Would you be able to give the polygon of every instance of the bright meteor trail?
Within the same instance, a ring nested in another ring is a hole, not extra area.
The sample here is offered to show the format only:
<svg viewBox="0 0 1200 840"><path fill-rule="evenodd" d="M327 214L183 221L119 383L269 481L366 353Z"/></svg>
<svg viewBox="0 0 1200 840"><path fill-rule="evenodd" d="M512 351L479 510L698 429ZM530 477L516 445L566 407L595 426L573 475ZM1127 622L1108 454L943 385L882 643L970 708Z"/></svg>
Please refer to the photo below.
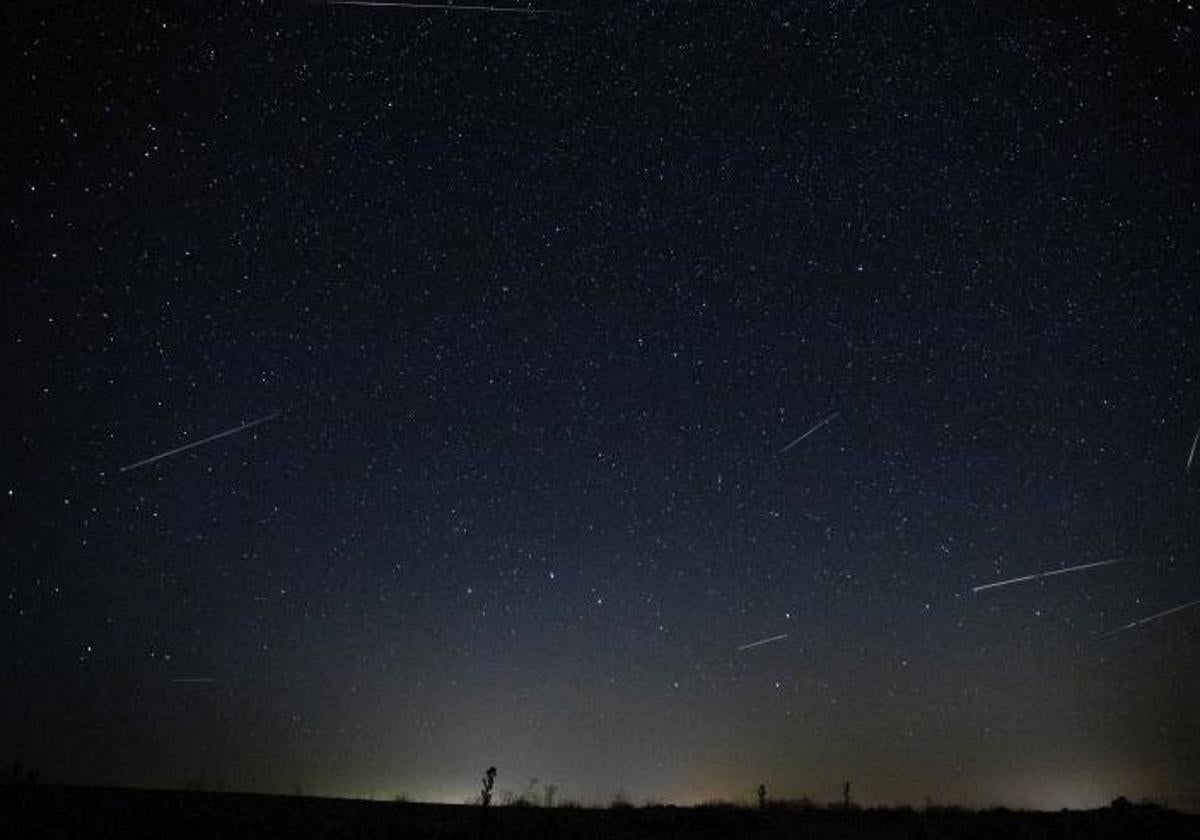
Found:
<svg viewBox="0 0 1200 840"><path fill-rule="evenodd" d="M780 454L786 453L816 431L823 427L838 416L838 412L833 412L822 420L810 428L801 435L786 446L780 452Z"/></svg>
<svg viewBox="0 0 1200 840"><path fill-rule="evenodd" d="M1200 598L1160 612L1144 618L1131 622L1105 634L1100 638L1106 638L1111 636L1152 622L1174 613L1179 612L1200 605Z"/></svg>
<svg viewBox="0 0 1200 840"><path fill-rule="evenodd" d="M973 587L971 592L976 593L989 589L997 588L1017 583L1025 582L1039 579L1123 562L1120 558L1090 563L1017 577Z"/></svg>
<svg viewBox="0 0 1200 840"><path fill-rule="evenodd" d="M124 467L120 468L118 472L126 472L157 461L216 440L228 436L238 433L278 417L281 412L271 414L204 438L153 456Z"/></svg>
<svg viewBox="0 0 1200 840"><path fill-rule="evenodd" d="M788 634L785 633L763 639L737 647L737 651L743 651L787 638Z"/></svg>

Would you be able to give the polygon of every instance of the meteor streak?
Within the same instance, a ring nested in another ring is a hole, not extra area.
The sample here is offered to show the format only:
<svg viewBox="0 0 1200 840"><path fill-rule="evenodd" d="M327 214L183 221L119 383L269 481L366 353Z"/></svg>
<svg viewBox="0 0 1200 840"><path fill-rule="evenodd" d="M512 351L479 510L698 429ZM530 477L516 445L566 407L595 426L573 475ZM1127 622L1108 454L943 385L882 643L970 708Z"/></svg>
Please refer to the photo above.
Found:
<svg viewBox="0 0 1200 840"><path fill-rule="evenodd" d="M227 436L232 435L269 421L279 416L281 412L271 414L204 438L147 458L127 466L120 468L118 472L123 473L155 462Z"/></svg>
<svg viewBox="0 0 1200 840"><path fill-rule="evenodd" d="M1078 565L1075 566L1022 576L977 586L972 588L972 593L977 593L986 590L1029 581L1113 564L1123 562L1121 558Z"/></svg>
<svg viewBox="0 0 1200 840"><path fill-rule="evenodd" d="M774 642L787 638L788 634L785 633L763 639L737 647L737 651L743 651Z"/></svg>
<svg viewBox="0 0 1200 840"><path fill-rule="evenodd" d="M838 416L838 412L834 412L810 428L782 449L779 454L783 454L787 452L797 445L809 436L827 424Z"/></svg>
<svg viewBox="0 0 1200 840"><path fill-rule="evenodd" d="M1179 612L1200 605L1200 598L1160 612L1145 618L1139 619L1122 626L1101 636L1101 638L1106 638L1117 634L1152 622L1174 613Z"/></svg>
<svg viewBox="0 0 1200 840"><path fill-rule="evenodd" d="M1185 475L1190 471L1197 448L1197 443L1200 442L1200 427L1198 427L1191 448L1187 461L1187 464L1185 468Z"/></svg>

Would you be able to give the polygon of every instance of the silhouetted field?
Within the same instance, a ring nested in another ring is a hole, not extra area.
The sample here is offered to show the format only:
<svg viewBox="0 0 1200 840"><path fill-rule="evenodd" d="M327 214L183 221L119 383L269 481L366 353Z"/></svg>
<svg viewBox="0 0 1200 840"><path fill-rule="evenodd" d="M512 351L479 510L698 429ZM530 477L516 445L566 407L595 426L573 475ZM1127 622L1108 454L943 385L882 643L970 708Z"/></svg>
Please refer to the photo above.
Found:
<svg viewBox="0 0 1200 840"><path fill-rule="evenodd" d="M861 811L754 809L730 807L560 808L457 806L245 794L208 793L44 786L0 788L0 836L17 838L261 838L265 840L320 838L522 838L762 838L882 838L971 838L1017 840L1088 838L1200 838L1200 817L1153 807L1134 807L1067 812L865 810Z"/></svg>

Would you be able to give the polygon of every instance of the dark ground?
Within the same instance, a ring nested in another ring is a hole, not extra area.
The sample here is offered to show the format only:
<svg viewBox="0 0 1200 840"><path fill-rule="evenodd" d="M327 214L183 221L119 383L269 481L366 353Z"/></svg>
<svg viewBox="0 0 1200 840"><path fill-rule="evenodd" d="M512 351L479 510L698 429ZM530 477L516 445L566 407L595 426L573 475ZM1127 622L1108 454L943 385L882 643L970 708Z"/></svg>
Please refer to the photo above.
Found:
<svg viewBox="0 0 1200 840"><path fill-rule="evenodd" d="M660 838L710 837L715 838L1002 838L1016 840L1040 838L1200 838L1200 818L1151 806L1053 813L1003 811L925 813L907 810L844 812L710 807L690 808L658 807L617 809L476 807L261 795L38 786L0 790L0 836L18 838L271 838L353 837L358 838Z"/></svg>

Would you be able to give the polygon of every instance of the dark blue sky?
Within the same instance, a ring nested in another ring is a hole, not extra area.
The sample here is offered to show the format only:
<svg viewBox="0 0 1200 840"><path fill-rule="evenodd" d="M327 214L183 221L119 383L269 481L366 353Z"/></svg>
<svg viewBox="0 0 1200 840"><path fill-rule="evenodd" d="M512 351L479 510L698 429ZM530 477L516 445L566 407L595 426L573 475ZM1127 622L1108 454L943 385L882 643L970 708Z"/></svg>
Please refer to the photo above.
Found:
<svg viewBox="0 0 1200 840"><path fill-rule="evenodd" d="M1105 634L1199 598L1198 467L1186 469L1200 418L1197 12L1182 2L1150 2L1089 12L1059 2L999 12L990 3L556 4L561 16L288 3L17 5L4 9L4 368L0 744L54 781L392 796L464 801L492 763L502 792L526 790L532 776L580 800L746 798L761 781L775 795L835 800L849 778L859 801L1091 807L1123 793L1200 809L1199 608ZM269 421L135 469L120 468L277 412ZM1122 562L976 592L980 584L1113 559Z"/></svg>

